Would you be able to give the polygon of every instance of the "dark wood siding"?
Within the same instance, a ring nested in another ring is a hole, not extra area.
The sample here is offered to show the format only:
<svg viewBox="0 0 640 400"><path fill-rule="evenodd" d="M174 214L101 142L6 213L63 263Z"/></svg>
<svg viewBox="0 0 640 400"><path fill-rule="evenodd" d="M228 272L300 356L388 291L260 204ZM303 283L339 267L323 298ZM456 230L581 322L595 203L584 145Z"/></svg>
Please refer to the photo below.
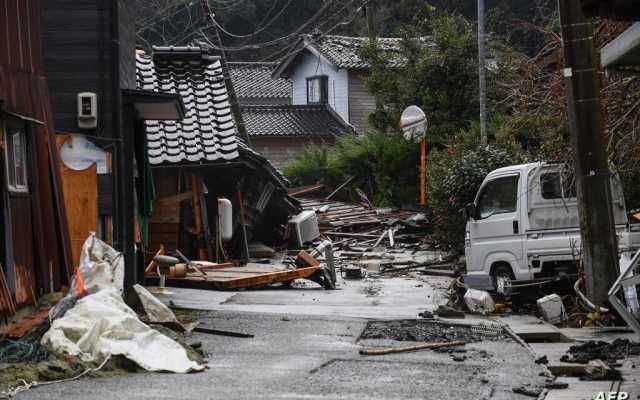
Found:
<svg viewBox="0 0 640 400"><path fill-rule="evenodd" d="M105 137L115 136L112 121L112 107L111 64L112 55L111 40L112 0L48 0L43 2L44 60L45 69L48 76L56 130L69 133L81 133ZM118 31L120 46L119 62L120 66L120 84L122 88L135 88L135 27L132 1L118 0ZM77 125L77 95L81 92L92 92L98 95L98 129L80 130Z"/></svg>
<svg viewBox="0 0 640 400"><path fill-rule="evenodd" d="M120 52L120 80L122 88L131 89L136 89L136 66L135 59L136 41L135 12L134 1L128 0L118 0L119 8L119 30Z"/></svg>
<svg viewBox="0 0 640 400"><path fill-rule="evenodd" d="M349 70L349 123L354 126L358 134L363 134L366 132L368 124L368 118L371 113L375 111L376 104L373 96L369 94L363 84L364 72Z"/></svg>
<svg viewBox="0 0 640 400"><path fill-rule="evenodd" d="M43 25L44 65L48 78L56 130L71 133L84 133L100 136L111 136L111 96L108 81L110 77L110 49L109 45L110 31L109 23L111 2L99 0L48 0L43 3ZM77 95L81 92L95 92L98 98L98 129L81 132L77 127Z"/></svg>

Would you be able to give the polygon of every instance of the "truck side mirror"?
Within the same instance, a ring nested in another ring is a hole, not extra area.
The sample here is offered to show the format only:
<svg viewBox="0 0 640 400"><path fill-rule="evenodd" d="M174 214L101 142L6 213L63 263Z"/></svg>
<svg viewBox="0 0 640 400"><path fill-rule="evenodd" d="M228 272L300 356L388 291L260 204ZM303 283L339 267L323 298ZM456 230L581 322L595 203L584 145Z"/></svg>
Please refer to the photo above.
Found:
<svg viewBox="0 0 640 400"><path fill-rule="evenodd" d="M476 218L475 217L476 212L476 208L474 203L468 203L465 207L464 212L465 216L465 220L468 220Z"/></svg>

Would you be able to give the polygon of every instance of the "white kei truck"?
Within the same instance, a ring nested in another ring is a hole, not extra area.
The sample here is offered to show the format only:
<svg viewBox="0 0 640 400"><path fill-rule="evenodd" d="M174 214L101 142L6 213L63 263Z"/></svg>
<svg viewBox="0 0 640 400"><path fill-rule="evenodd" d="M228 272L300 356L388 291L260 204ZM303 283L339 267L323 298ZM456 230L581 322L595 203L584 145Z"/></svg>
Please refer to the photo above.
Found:
<svg viewBox="0 0 640 400"><path fill-rule="evenodd" d="M468 287L484 290L503 292L514 281L528 281L556 276L561 273L571 274L576 272L575 262L580 253L580 234L577 204L574 186L569 182L561 164L539 162L505 167L492 171L487 175L478 191L474 202L467 205L465 209L466 220L465 255L467 272L463 279ZM611 174L613 208L620 254L636 251L640 247L640 224L629 224L620 180L617 174Z"/></svg>

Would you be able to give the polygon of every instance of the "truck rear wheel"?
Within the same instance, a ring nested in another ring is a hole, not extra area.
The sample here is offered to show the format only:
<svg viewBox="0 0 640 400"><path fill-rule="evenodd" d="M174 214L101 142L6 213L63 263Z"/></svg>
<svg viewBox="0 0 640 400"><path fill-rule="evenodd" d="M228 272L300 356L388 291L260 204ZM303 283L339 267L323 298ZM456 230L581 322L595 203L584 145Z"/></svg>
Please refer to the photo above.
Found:
<svg viewBox="0 0 640 400"><path fill-rule="evenodd" d="M515 277L512 271L510 266L503 264L499 264L492 268L491 276L492 276L494 287L497 293L505 295L509 294L511 281L515 280Z"/></svg>

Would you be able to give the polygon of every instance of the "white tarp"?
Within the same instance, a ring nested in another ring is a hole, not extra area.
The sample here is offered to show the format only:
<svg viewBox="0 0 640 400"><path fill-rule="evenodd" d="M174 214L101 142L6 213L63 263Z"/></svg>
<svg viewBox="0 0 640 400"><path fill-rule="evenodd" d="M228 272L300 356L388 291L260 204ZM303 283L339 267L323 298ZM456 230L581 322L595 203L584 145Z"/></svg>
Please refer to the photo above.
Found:
<svg viewBox="0 0 640 400"><path fill-rule="evenodd" d="M169 308L146 289L142 286L137 284L133 286L133 287L150 322L168 322L179 323L173 312Z"/></svg>
<svg viewBox="0 0 640 400"><path fill-rule="evenodd" d="M180 373L202 370L203 366L188 359L186 350L178 343L141 322L134 311L126 305L121 296L124 267L121 256L108 245L92 235L85 242L82 250L80 270L89 294L79 300L61 317L52 321L50 330L42 337L42 344L57 352L76 356L85 361L99 361L110 355L121 355L135 362L141 367L150 371L166 371Z"/></svg>

